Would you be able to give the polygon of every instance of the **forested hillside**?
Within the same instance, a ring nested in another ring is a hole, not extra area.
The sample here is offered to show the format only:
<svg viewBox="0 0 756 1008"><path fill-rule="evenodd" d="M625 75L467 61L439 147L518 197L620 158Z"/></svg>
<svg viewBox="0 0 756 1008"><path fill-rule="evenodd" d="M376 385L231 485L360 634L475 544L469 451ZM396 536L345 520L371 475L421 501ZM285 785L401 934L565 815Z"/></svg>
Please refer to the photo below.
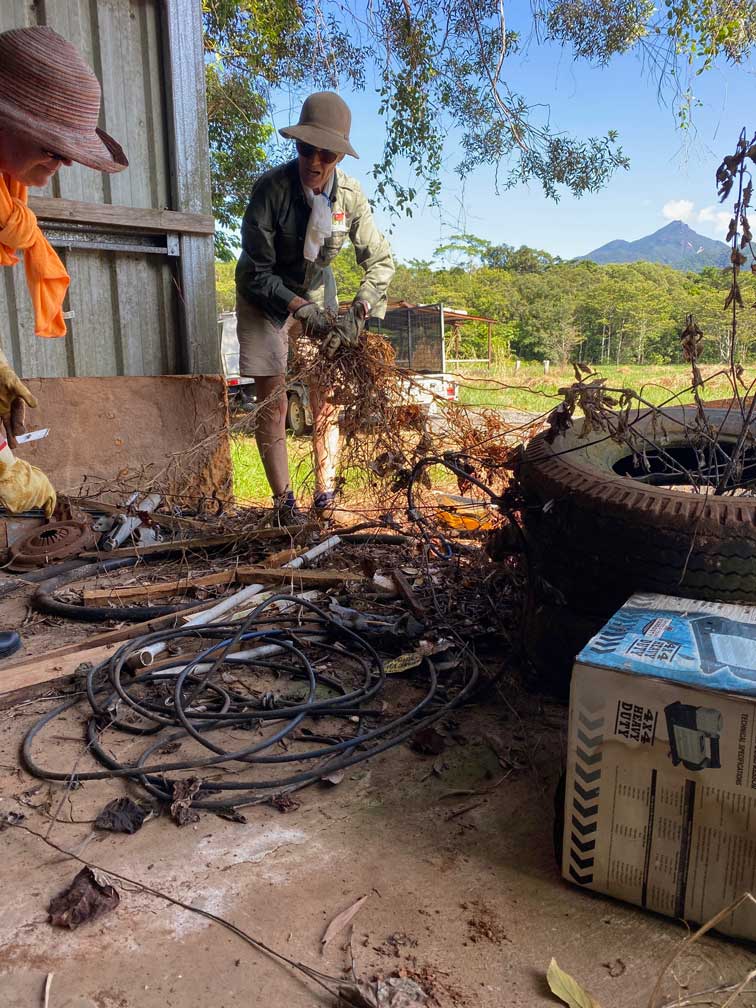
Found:
<svg viewBox="0 0 756 1008"><path fill-rule="evenodd" d="M548 358L556 363L575 359L593 363L665 363L681 361L678 338L688 313L694 314L705 335L705 361L716 362L726 358L729 314L722 309L730 285L729 272L709 267L700 273L687 273L652 263L598 265L588 261L561 262L538 250L523 248L498 257L499 266L473 261L437 270L425 261L398 265L389 298L414 303L437 303L495 319L494 344L497 357L516 356L526 361ZM756 299L756 277L743 273L740 281L745 309L739 312L739 360L747 360L756 352L756 312L751 307ZM351 247L340 254L335 264L340 297L349 299L358 287L360 272ZM462 328L461 356L480 356L485 346L485 328L471 323ZM218 310L233 309L233 262L218 265ZM498 261L489 249L488 262Z"/></svg>

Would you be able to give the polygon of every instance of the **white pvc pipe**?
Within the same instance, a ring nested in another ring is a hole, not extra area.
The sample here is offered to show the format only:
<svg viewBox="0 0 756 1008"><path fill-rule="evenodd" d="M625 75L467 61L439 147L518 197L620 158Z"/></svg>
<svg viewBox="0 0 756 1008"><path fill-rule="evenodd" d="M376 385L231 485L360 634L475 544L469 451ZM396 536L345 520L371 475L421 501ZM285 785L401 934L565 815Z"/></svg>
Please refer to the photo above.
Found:
<svg viewBox="0 0 756 1008"><path fill-rule="evenodd" d="M284 646L276 644L266 644L238 651L230 652L227 657L231 659L240 659L244 660L269 657L287 650ZM162 670L161 674L176 677L184 671L187 666L183 664ZM204 673L212 668L213 662L205 661L194 666L193 672ZM321 635L314 635L309 639L316 642L326 641L326 637Z"/></svg>
<svg viewBox="0 0 756 1008"><path fill-rule="evenodd" d="M333 536L311 548L311 549L288 562L282 565L285 568L297 569L302 567L306 561L313 560L334 548L341 542L340 536Z"/></svg>
<svg viewBox="0 0 756 1008"><path fill-rule="evenodd" d="M199 612L183 618L185 627L217 621L222 616L263 592L266 586L261 584L252 584L245 587L210 607ZM284 564L283 567L295 570L301 568L305 562L315 559L336 547L341 541L340 536L333 536L318 544L299 556ZM128 663L130 668L135 669L153 664L157 656L165 650L166 644L156 643L145 648L131 656ZM249 609L231 618L242 619L251 611ZM306 598L318 593L303 593L301 597Z"/></svg>
<svg viewBox="0 0 756 1008"><path fill-rule="evenodd" d="M247 601L264 590L265 586L261 584L251 584L222 600L210 608L182 619L185 626L189 626L216 621L226 613Z"/></svg>

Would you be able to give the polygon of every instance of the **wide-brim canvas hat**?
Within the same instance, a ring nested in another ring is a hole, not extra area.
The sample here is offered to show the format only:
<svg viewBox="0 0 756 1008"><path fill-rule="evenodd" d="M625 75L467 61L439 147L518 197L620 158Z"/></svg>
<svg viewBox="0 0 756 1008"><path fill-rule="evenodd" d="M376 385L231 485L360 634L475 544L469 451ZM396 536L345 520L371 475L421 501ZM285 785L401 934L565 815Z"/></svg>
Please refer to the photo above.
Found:
<svg viewBox="0 0 756 1008"><path fill-rule="evenodd" d="M74 46L47 26L8 30L0 34L0 127L39 144L42 149L58 154L91 168L109 173L119 172L129 165L121 145L97 126L102 92L97 77Z"/></svg>
<svg viewBox="0 0 756 1008"><path fill-rule="evenodd" d="M351 113L349 108L340 96L333 92L318 92L308 97L303 104L298 123L278 130L282 136L302 141L320 149L359 157L350 142Z"/></svg>

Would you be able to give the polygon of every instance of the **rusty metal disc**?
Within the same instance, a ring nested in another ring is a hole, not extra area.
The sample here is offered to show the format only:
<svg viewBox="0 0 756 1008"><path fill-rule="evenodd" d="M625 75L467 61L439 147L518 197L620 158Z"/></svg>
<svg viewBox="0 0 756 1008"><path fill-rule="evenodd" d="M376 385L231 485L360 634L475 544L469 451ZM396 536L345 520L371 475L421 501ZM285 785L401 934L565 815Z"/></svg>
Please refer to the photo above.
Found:
<svg viewBox="0 0 756 1008"><path fill-rule="evenodd" d="M23 536L12 543L9 550L11 559L9 566L12 570L28 570L72 558L95 544L95 534L88 522L70 521L48 522L48 523Z"/></svg>

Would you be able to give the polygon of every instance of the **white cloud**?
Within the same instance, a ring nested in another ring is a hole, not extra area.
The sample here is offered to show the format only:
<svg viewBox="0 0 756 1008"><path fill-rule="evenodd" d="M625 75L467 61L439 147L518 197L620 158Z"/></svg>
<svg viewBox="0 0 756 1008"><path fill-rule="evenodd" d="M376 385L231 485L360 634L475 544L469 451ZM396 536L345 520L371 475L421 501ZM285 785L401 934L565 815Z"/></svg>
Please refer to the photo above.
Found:
<svg viewBox="0 0 756 1008"><path fill-rule="evenodd" d="M699 223L713 225L708 230L720 230L726 233L731 216L730 212L721 210L716 206L710 206L701 209L698 213L697 218Z"/></svg>
<svg viewBox="0 0 756 1008"><path fill-rule="evenodd" d="M671 221L675 220L688 221L692 218L694 210L694 203L689 200L669 200L662 208L662 214L666 219Z"/></svg>

